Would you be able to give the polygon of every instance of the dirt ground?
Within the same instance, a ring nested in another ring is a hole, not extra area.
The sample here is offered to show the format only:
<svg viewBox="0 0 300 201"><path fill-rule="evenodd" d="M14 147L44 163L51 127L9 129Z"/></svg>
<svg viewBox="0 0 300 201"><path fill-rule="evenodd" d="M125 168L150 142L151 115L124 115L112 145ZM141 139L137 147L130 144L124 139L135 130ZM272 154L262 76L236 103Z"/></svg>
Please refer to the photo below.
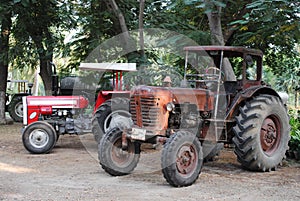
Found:
<svg viewBox="0 0 300 201"><path fill-rule="evenodd" d="M242 169L236 159L232 149L224 149L214 162L205 163L198 180L192 186L181 188L171 187L164 179L160 169L160 151L145 149L142 153L140 162L132 174L120 177L113 177L104 172L100 166L97 157L97 147L92 134L80 136L61 136L51 154L39 155L28 154L21 141L21 132L22 124L15 123L12 125L0 126L0 200L50 200L94 200L105 201L162 200L167 201L180 200L184 201L201 200L243 200L256 201L265 200L271 201L288 200L300 200L300 164L290 160L284 161L283 166L276 171L265 173L250 172Z"/></svg>

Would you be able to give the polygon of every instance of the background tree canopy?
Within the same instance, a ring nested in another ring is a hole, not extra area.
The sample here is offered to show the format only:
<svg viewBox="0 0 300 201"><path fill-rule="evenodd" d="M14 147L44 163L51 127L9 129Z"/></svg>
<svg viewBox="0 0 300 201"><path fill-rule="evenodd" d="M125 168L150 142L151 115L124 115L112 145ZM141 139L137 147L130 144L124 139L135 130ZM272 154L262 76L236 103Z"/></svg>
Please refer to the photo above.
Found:
<svg viewBox="0 0 300 201"><path fill-rule="evenodd" d="M51 92L51 79L52 69L47 62L62 59L66 60L59 65L60 73L69 73L78 68L79 63L85 59L91 51L104 41L121 33L142 28L159 28L177 32L190 38L201 45L225 45L244 46L261 49L265 54L265 79L293 94L298 90L300 62L299 51L300 23L300 1L282 0L235 1L231 0L164 0L160 1L152 0L146 1L124 0L1 0L0 7L0 23L1 27L0 50L0 122L5 120L4 110L7 74L8 67L25 71L39 67L41 76L47 93ZM124 40L128 46L135 45L137 50L126 55L121 59L127 62L135 62L143 66L148 65L159 74L161 68L154 68L150 64L169 66L180 71L181 60L171 55L160 52L141 49L142 45L130 42L132 35L124 35Z"/></svg>

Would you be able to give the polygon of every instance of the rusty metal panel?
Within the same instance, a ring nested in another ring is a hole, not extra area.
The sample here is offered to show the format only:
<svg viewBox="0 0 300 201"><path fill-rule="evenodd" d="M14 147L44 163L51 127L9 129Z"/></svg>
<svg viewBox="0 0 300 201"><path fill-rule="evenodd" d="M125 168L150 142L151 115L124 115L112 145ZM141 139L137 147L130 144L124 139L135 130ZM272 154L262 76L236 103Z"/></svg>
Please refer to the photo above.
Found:
<svg viewBox="0 0 300 201"><path fill-rule="evenodd" d="M212 92L208 90L202 89L181 88L172 88L171 91L177 103L181 104L185 103L189 103L197 105L199 111L209 111L213 110L214 106L214 96Z"/></svg>

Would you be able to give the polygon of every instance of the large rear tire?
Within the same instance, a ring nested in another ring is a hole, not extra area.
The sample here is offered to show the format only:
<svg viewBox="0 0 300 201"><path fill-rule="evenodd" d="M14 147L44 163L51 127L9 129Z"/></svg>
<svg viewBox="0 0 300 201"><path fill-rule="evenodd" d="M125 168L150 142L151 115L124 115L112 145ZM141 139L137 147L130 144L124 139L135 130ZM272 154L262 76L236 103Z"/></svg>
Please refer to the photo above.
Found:
<svg viewBox="0 0 300 201"><path fill-rule="evenodd" d="M23 120L23 109L22 96L18 95L14 95L12 99L8 106L8 111L12 119L16 122L22 122Z"/></svg>
<svg viewBox="0 0 300 201"><path fill-rule="evenodd" d="M22 141L24 146L30 153L37 154L45 154L50 152L53 148L56 143L57 139L57 135L54 129L50 124L46 122L39 121L31 124L24 129L22 136Z"/></svg>
<svg viewBox="0 0 300 201"><path fill-rule="evenodd" d="M108 131L106 135L102 138L98 147L98 155L100 164L104 170L108 173L113 176L120 176L128 174L134 170L138 163L140 156L140 143L128 141L128 146L126 150L122 150L122 131L118 128L114 128Z"/></svg>
<svg viewBox="0 0 300 201"><path fill-rule="evenodd" d="M203 162L203 157L202 148L199 140L194 134L187 131L178 131L171 136L165 144L163 150L161 160L162 171L165 178L167 182L171 185L175 187L187 186L191 185L196 181L200 174Z"/></svg>
<svg viewBox="0 0 300 201"><path fill-rule="evenodd" d="M237 124L233 129L235 133L235 137L233 139L235 146L235 152L238 160L244 168L255 171L268 171L275 170L282 161L288 148L288 142L290 138L289 132L290 132L289 118L285 107L278 97L270 95L263 95L256 97L245 104L240 110L240 115L236 118Z"/></svg>
<svg viewBox="0 0 300 201"><path fill-rule="evenodd" d="M131 120L131 116L129 112L129 99L125 98L115 98L108 100L101 105L97 110L94 115L92 119L92 130L95 139L98 144L105 133L106 132L111 128L121 126L118 124L130 124Z"/></svg>

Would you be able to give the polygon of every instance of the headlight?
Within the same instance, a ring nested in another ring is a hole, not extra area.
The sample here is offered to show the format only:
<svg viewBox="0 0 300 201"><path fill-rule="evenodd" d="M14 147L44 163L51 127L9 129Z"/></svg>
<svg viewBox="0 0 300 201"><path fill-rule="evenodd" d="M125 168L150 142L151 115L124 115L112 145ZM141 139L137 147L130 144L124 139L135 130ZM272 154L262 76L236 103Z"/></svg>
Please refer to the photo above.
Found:
<svg viewBox="0 0 300 201"><path fill-rule="evenodd" d="M172 111L174 110L175 106L172 102L168 102L170 103L167 103L166 107L167 111L171 112Z"/></svg>

